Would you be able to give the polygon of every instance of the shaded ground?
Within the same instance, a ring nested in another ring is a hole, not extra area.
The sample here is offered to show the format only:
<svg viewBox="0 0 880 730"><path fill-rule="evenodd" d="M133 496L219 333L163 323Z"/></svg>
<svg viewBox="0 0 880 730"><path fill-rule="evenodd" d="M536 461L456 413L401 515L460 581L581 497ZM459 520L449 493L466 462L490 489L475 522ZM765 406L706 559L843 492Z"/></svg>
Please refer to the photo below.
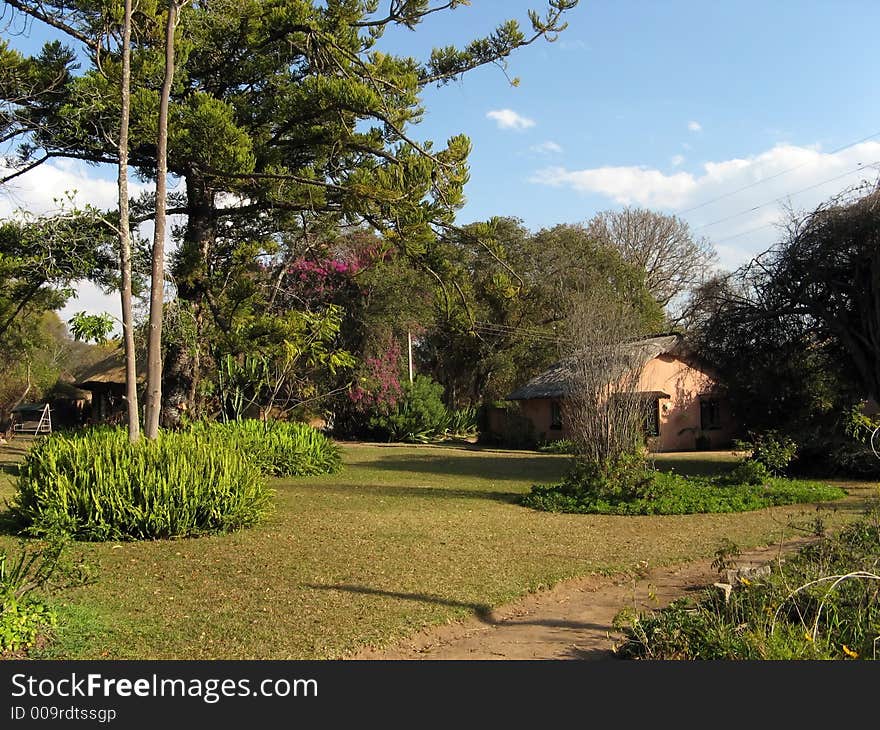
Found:
<svg viewBox="0 0 880 730"><path fill-rule="evenodd" d="M614 659L613 646L621 638L612 627L614 616L624 607L630 606L643 613L666 606L674 599L699 593L719 578L708 559L647 571L639 578L593 576L565 581L550 590L533 594L494 610L474 606L475 616L462 622L424 630L407 640L385 650L366 649L345 658L364 660L466 660ZM805 538L746 552L737 559L737 567L752 567L783 559L785 554L804 544L810 538Z"/></svg>

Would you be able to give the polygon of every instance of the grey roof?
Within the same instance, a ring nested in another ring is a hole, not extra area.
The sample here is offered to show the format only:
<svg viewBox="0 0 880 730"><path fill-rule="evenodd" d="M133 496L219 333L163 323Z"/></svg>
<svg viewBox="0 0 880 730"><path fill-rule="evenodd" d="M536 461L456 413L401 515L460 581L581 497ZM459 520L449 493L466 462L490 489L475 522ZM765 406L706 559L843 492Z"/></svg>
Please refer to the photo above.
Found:
<svg viewBox="0 0 880 730"><path fill-rule="evenodd" d="M567 358L553 364L547 369L507 396L507 400L524 400L544 398L560 398L566 395L571 374L571 366L574 358ZM656 357L680 350L683 338L676 334L670 334L651 337L636 341L631 344L634 355L638 356L643 364Z"/></svg>

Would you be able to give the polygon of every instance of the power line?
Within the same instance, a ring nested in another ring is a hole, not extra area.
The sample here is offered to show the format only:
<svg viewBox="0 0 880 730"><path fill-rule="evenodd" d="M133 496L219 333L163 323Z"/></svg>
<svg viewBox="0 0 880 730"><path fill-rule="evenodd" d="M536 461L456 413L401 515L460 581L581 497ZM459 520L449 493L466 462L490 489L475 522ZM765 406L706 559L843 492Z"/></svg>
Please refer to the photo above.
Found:
<svg viewBox="0 0 880 730"><path fill-rule="evenodd" d="M529 338L551 342L558 342L561 338L550 335L541 334L527 330L508 330L489 327L482 325L474 324L473 329L478 333L497 336L502 336L521 335Z"/></svg>
<svg viewBox="0 0 880 730"><path fill-rule="evenodd" d="M692 207L678 212L679 216L692 212L746 190L795 171L804 167L811 162L807 161L796 166L782 171L773 175L766 177L737 189L721 195ZM874 138L880 136L880 132L876 132L863 138L837 148L827 153L830 156L845 150Z"/></svg>
<svg viewBox="0 0 880 730"><path fill-rule="evenodd" d="M697 231L726 222L733 219L759 210L774 203L781 202L786 198L811 190L850 175L864 168L880 164L880 160L876 160L866 166L861 163L856 167L842 174L807 187L797 191L787 193L772 200L767 202L711 222L695 227L693 230Z"/></svg>
<svg viewBox="0 0 880 730"><path fill-rule="evenodd" d="M479 333L499 336L500 335L524 335L531 338L551 342L559 342L562 338L549 333L523 327L484 322L474 322L472 328Z"/></svg>
<svg viewBox="0 0 880 730"><path fill-rule="evenodd" d="M544 336L554 336L550 332L532 327L528 327L520 325L512 325L499 323L485 322L474 322L475 326L487 327L512 331L526 332L533 334Z"/></svg>
<svg viewBox="0 0 880 730"><path fill-rule="evenodd" d="M773 227L776 223L768 223L758 227L729 236L713 242L714 245L718 245L730 240L732 240L768 228Z"/></svg>

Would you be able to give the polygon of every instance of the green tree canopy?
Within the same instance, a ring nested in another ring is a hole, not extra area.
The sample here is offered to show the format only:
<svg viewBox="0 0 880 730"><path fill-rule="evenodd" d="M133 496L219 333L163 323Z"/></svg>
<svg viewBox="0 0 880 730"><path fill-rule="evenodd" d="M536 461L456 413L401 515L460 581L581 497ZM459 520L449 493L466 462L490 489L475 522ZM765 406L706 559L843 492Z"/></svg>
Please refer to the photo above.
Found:
<svg viewBox="0 0 880 730"><path fill-rule="evenodd" d="M105 287L114 285L115 258L112 251L113 231L94 210L71 210L60 214L37 216L22 214L17 219L0 222L0 348L7 348L43 312L60 308L74 292L72 285L79 279L88 278Z"/></svg>
<svg viewBox="0 0 880 730"><path fill-rule="evenodd" d="M436 229L453 225L455 210L462 205L470 141L463 135L451 137L443 147L417 138L413 129L424 113L420 94L428 85L442 85L481 65L504 62L511 52L540 38L553 39L565 26L563 16L578 0L549 0L547 14L529 13L530 33L511 20L462 48L440 47L421 60L381 51L383 31L395 25L413 29L429 14L467 4L457 0L433 5L427 0L393 0L387 13L376 0L205 0L188 3L182 10L170 115L168 170L181 180L180 190L170 202L169 212L185 215L173 272L179 298L191 306L198 329L217 314L209 300L214 249L230 238L222 231L250 228L252 234L235 246L307 230L321 219L369 224L400 250L428 267ZM74 55L59 44L47 46L42 55L28 59L7 51L8 63L20 69L3 87L3 102L10 106L15 131L24 135L19 160L22 170L53 157L73 157L91 162L115 162L119 112L117 35L121 10L117 4L31 0L5 0L9 5L55 25L63 24L87 45L88 66L76 76ZM161 8L150 3L138 5L133 38L130 162L145 178L155 174L156 109L163 68ZM178 388L193 393L199 372L178 362ZM53 78L51 95L32 94L33 78Z"/></svg>
<svg viewBox="0 0 880 730"><path fill-rule="evenodd" d="M514 388L559 357L570 334L568 320L580 301L588 298L612 302L632 312L640 330L650 332L663 326L663 310L646 286L644 270L625 261L619 251L594 239L583 225L562 224L531 234L518 219L501 218L465 227L462 232L454 232L444 238L441 259L447 263L446 277L455 284L438 296L435 322L418 349L433 376L446 387L446 397L454 405L501 399ZM491 255L485 255L485 241L490 241Z"/></svg>

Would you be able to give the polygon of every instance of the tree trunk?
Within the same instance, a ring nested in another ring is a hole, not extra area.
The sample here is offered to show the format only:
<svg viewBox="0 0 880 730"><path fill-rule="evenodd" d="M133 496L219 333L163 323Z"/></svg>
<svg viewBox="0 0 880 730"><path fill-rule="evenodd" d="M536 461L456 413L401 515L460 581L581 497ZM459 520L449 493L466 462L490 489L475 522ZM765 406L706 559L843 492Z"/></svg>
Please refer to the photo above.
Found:
<svg viewBox="0 0 880 730"><path fill-rule="evenodd" d="M135 444L140 439L140 428L138 406L136 358L133 327L132 294L131 243L129 217L128 176L127 177L130 104L130 48L132 0L125 0L124 8L122 52L122 74L120 87L121 103L118 173L120 265L121 271L121 297L126 379L126 396L129 440Z"/></svg>
<svg viewBox="0 0 880 730"><path fill-rule="evenodd" d="M174 39L178 13L177 0L169 0L165 42L165 72L160 99L158 123L156 200L152 260L147 369L147 389L145 415L145 437L155 439L158 435L159 423L162 400L162 366L161 351L164 281L164 254L166 223L168 114L170 95L175 70Z"/></svg>
<svg viewBox="0 0 880 730"><path fill-rule="evenodd" d="M185 411L197 418L199 414L198 394L203 365L211 361L210 357L205 358L203 333L206 319L206 291L209 274L209 260L216 236L214 198L199 171L192 169L186 175L187 207L187 224L185 236L178 254L175 275L178 299L191 305L187 315L193 317L196 329L196 341L167 343L165 375L163 380L164 394L162 409L162 425L173 428L178 425L181 413Z"/></svg>

